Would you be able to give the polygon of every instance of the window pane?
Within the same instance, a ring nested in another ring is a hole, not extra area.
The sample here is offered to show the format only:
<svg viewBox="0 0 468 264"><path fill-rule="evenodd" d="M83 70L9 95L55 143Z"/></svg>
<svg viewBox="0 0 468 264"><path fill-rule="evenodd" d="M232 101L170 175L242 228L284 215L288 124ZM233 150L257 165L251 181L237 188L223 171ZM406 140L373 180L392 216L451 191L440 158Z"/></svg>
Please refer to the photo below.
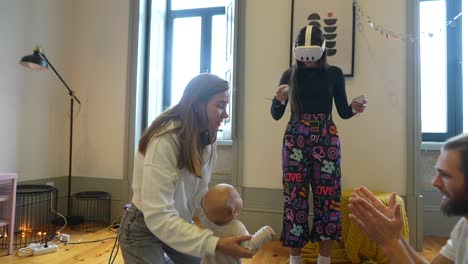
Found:
<svg viewBox="0 0 468 264"><path fill-rule="evenodd" d="M181 98L185 87L190 80L198 74L200 73L201 27L201 17L190 17L188 18L179 18L174 20L173 47L171 90L171 106L177 104Z"/></svg>
<svg viewBox="0 0 468 264"><path fill-rule="evenodd" d="M159 1L161 2L153 2L151 6L151 18L150 31L148 36L149 40L149 50L147 55L149 59L148 70L147 113L147 119L146 124L149 124L162 112L163 106L164 69L164 56L165 28L165 22L166 18L165 14L166 8L166 3ZM139 32L138 49L144 50L144 43L143 39L145 34L143 32ZM139 64L143 64L143 58L138 58ZM143 15L140 19L146 19ZM139 23L146 23L142 21Z"/></svg>
<svg viewBox="0 0 468 264"><path fill-rule="evenodd" d="M228 0L171 0L171 10L188 9L202 8L211 7L215 7L224 6L230 1Z"/></svg>
<svg viewBox="0 0 468 264"><path fill-rule="evenodd" d="M212 25L212 40L211 47L212 45L211 62L211 73L216 75L224 79L225 77L226 49L226 20L225 15L217 15L213 16Z"/></svg>
<svg viewBox="0 0 468 264"><path fill-rule="evenodd" d="M463 72L463 109L463 132L466 133L468 132L468 86L465 88L465 81L468 80L468 20L465 16L465 19L462 19L462 50L463 66L462 64ZM465 14L468 14L468 11L466 13L464 9L468 10L468 4L468 0L462 0L462 9Z"/></svg>
<svg viewBox="0 0 468 264"><path fill-rule="evenodd" d="M212 17L212 40L211 67L211 73L216 75L230 82L231 80L231 76L226 76L227 74L231 75L230 66L230 62L227 57L227 47L226 43L227 39L226 15L217 15ZM224 120L225 122L220 126L218 134L218 139L231 139L231 129L230 118ZM231 116L231 103L227 107L228 114ZM230 95L230 101L232 101L232 97Z"/></svg>
<svg viewBox="0 0 468 264"><path fill-rule="evenodd" d="M446 12L445 1L440 0L438 1L424 1L420 2L420 56L421 64L421 103L422 133L447 133L447 94L446 47Z"/></svg>

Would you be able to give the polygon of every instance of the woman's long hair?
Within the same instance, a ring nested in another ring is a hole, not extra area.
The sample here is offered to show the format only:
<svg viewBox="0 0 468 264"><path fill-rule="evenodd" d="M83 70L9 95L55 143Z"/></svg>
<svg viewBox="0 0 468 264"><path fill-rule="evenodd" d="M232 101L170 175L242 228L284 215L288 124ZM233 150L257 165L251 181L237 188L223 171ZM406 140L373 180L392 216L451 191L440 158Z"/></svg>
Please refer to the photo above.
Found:
<svg viewBox="0 0 468 264"><path fill-rule="evenodd" d="M291 107L291 116L293 120L300 120L302 113L302 107L300 97L300 87L298 83L298 73L301 69L305 67L303 62L296 60L296 64L292 65L292 69L289 84L290 88L289 91L289 95ZM314 24L312 29L311 42L309 45L314 45L321 46L325 39L318 25ZM301 46L305 46L305 41L306 27L303 27L299 32L296 38L295 47ZM318 61L320 70L325 72L329 66L327 62L327 53L325 49L322 56Z"/></svg>
<svg viewBox="0 0 468 264"><path fill-rule="evenodd" d="M156 138L168 133L175 132L179 142L180 151L177 165L179 169L185 168L191 173L197 176L202 176L202 151L205 146L213 143L216 139L216 133L209 130L206 110L206 106L209 100L215 95L228 90L229 86L228 82L215 75L209 74L200 74L192 79L187 85L185 89L182 97L178 104L165 111L153 121L151 125L144 133L140 139L138 150L145 156L148 145L152 139ZM173 122L177 122L176 126L172 128L167 127Z"/></svg>

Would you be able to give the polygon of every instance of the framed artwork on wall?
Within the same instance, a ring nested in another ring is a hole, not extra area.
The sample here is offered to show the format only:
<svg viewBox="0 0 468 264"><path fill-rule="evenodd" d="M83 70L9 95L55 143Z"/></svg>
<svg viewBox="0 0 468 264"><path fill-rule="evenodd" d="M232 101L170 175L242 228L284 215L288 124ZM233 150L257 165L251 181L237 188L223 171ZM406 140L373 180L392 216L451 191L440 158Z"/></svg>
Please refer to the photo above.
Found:
<svg viewBox="0 0 468 264"><path fill-rule="evenodd" d="M353 4L353 0L292 0L291 28L290 43L290 64L293 64L293 60L294 56L293 51L296 35L302 27L310 24L321 29L327 42L326 41L327 63L337 66L341 68L345 76L350 77L354 76L354 54L355 16L355 9Z"/></svg>

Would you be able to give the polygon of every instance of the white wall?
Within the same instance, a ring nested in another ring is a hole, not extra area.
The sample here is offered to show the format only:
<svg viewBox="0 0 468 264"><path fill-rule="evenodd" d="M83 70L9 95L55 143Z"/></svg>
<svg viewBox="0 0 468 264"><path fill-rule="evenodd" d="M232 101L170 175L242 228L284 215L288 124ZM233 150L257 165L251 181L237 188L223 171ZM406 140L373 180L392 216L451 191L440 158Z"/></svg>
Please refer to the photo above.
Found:
<svg viewBox="0 0 468 264"><path fill-rule="evenodd" d="M342 164L343 188L347 189L362 184L376 190L395 191L405 195L406 167L406 132L405 128L406 108L405 42L388 39L370 27L365 16L361 21L363 25L362 30L355 33L355 78L346 78L348 100L365 93L369 100L368 111L357 118L342 121L335 112L334 118L339 130L342 143ZM291 1L256 0L246 1L245 66L244 109L245 123L241 125L245 138L244 152L240 155L244 164L243 175L244 185L248 187L281 188L281 147L282 137L288 118L286 114L279 123L272 119L269 112L271 102L263 98L272 98L281 74L289 65L289 46ZM406 8L404 0L394 1L358 1L366 15L372 17L374 22L398 33L406 31L405 12Z"/></svg>
<svg viewBox="0 0 468 264"><path fill-rule="evenodd" d="M129 0L89 0L81 1L73 1L72 11L75 17L74 35L73 74L72 80L83 102L81 112L77 119L77 135L75 157L75 175L103 178L122 178L124 174L124 143L127 77L129 10Z"/></svg>
<svg viewBox="0 0 468 264"><path fill-rule="evenodd" d="M0 78L1 82L0 95L0 120L1 124L0 133L0 170L3 172L15 172L17 169L17 141L19 129L19 119L21 115L19 105L21 91L20 87L24 86L24 82L19 73L15 68L18 68L19 53L21 43L23 42L24 36L22 31L17 25L22 18L18 14L24 3L17 3L13 4L8 1L2 1L0 11L0 36L2 36L2 40L0 43L0 49L4 62L0 64ZM15 42L7 41L10 39L15 39Z"/></svg>
<svg viewBox="0 0 468 264"><path fill-rule="evenodd" d="M0 34L2 38L0 45L3 61L0 72L2 83L0 91L0 113L2 125L0 135L1 154L0 159L0 171L18 172L21 180L46 178L60 175L59 171L60 157L64 154L60 142L65 139L63 133L64 111L59 111L65 104L61 103L67 98L63 94L61 85L52 74L30 70L20 66L18 63L22 56L32 53L35 46L39 44L46 48L45 52L51 55L60 54L66 50L62 46L62 36L67 32L62 22L65 18L62 11L64 6L62 1L11 1L1 0L0 5ZM61 65L65 61L65 58L56 60L57 65ZM55 51L49 53L48 49Z"/></svg>
<svg viewBox="0 0 468 264"><path fill-rule="evenodd" d="M70 0L0 0L0 48L3 62L0 66L0 78L2 82L0 90L0 172L18 172L21 181L64 176L68 174L69 99L66 89L50 68L48 72L34 71L21 67L18 63L21 57L32 52L36 45L41 45L46 55L71 88L75 90L82 103L81 109L78 114L78 104L75 112L73 175L104 178L122 178L123 174L125 97L126 96L129 0L82 0L78 1Z"/></svg>

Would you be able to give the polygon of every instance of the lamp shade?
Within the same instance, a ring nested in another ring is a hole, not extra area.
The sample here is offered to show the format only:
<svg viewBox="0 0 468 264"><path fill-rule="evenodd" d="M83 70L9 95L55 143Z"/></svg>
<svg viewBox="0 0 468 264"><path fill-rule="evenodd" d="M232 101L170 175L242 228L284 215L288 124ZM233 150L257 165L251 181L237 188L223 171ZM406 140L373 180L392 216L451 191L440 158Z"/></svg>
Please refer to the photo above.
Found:
<svg viewBox="0 0 468 264"><path fill-rule="evenodd" d="M47 70L48 68L48 64L46 60L41 56L40 51L39 49L35 49L33 54L25 56L20 60L20 64L28 68L36 70Z"/></svg>

